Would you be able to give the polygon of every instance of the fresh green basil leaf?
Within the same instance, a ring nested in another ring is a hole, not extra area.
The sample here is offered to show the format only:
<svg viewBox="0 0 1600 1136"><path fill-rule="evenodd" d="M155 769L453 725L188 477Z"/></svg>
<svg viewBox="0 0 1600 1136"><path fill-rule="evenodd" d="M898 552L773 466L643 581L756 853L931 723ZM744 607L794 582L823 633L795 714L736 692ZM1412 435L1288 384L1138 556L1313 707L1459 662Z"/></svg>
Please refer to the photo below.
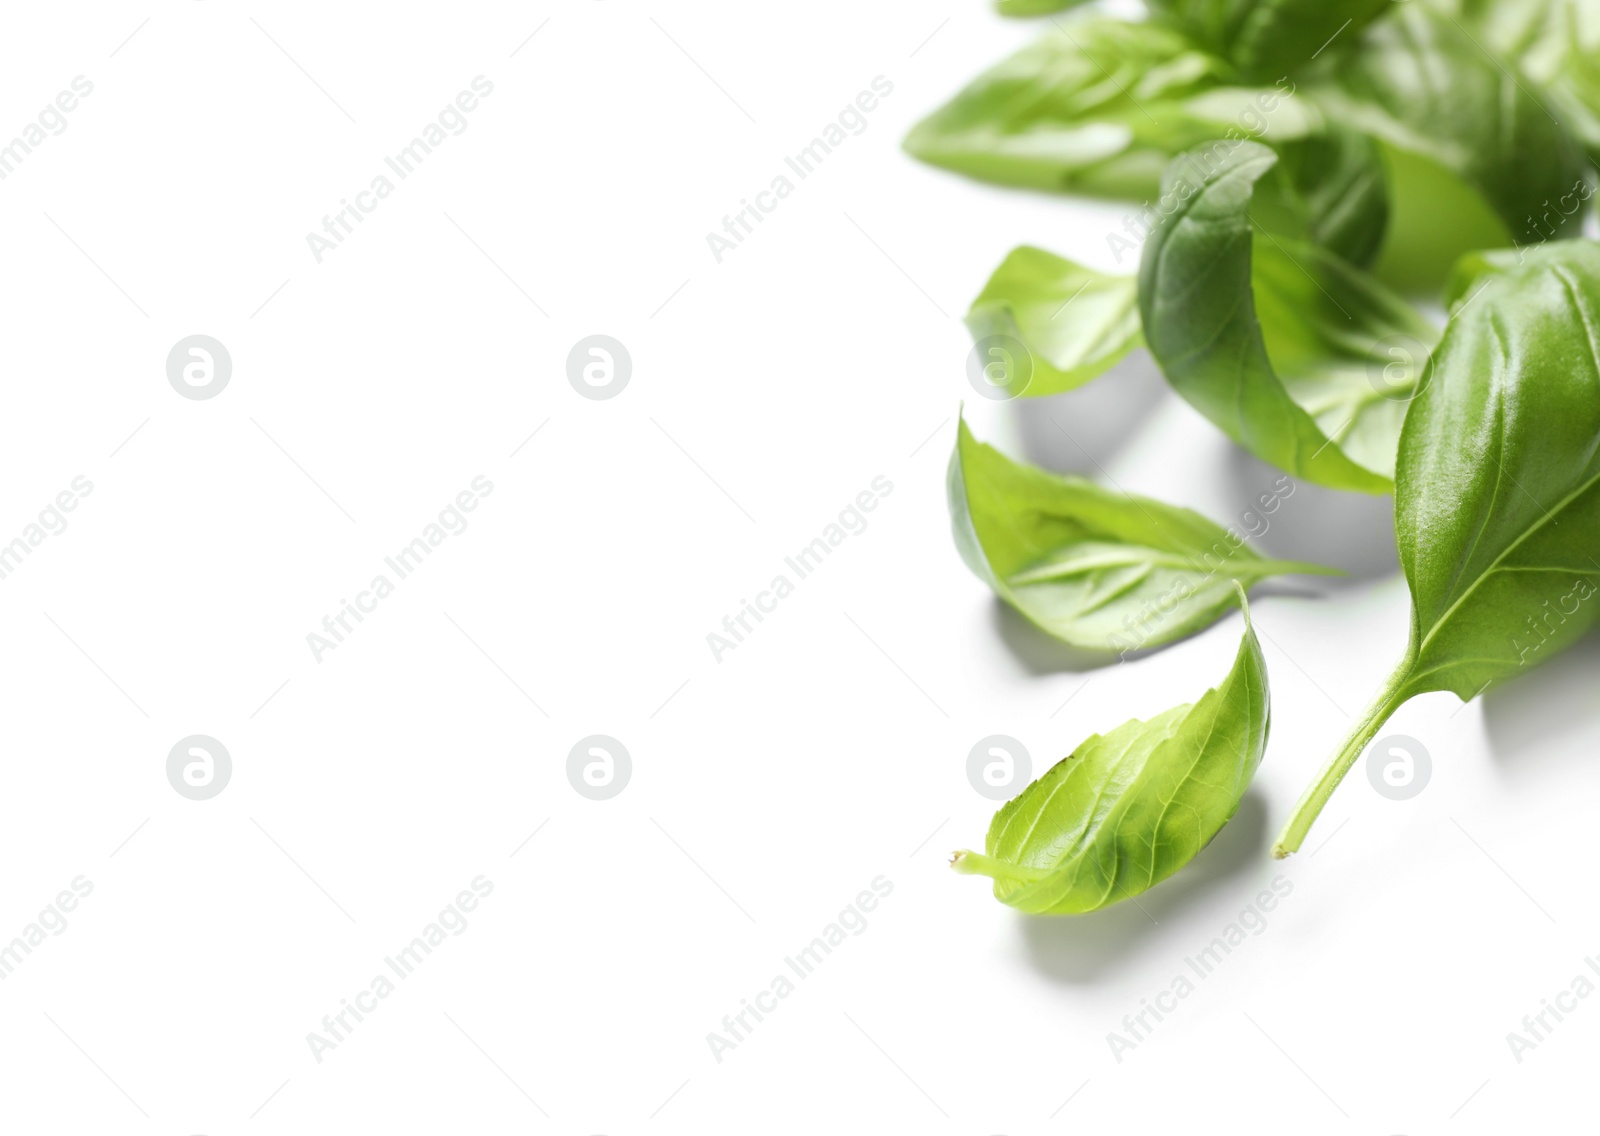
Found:
<svg viewBox="0 0 1600 1136"><path fill-rule="evenodd" d="M1600 42L1573 55L1560 74L1553 78L1549 88L1553 96L1564 106L1573 132L1582 140L1593 166L1600 167Z"/></svg>
<svg viewBox="0 0 1600 1136"><path fill-rule="evenodd" d="M1505 63L1515 65L1523 75L1543 84L1561 68L1570 52L1580 44L1573 34L1581 31L1581 24L1600 25L1600 8L1591 0L1427 0L1427 7L1455 23Z"/></svg>
<svg viewBox="0 0 1600 1136"><path fill-rule="evenodd" d="M980 349L992 342L991 350L1000 351L1012 346L1006 339L1020 343L1026 354L1022 360L1009 360L1003 373L1013 395L1041 396L1075 389L1108 370L1142 342L1137 301L1137 278L1100 273L1036 248L1024 246L1013 250L996 270L969 310L965 321Z"/></svg>
<svg viewBox="0 0 1600 1136"><path fill-rule="evenodd" d="M1241 89L1229 64L1199 49L1177 30L1157 24L1091 18L1060 26L984 74L909 132L905 150L923 161L987 181L1028 188L1143 200L1153 195L1170 157L1233 130L1275 138L1299 137L1309 131L1316 120L1291 96L1278 89Z"/></svg>
<svg viewBox="0 0 1600 1136"><path fill-rule="evenodd" d="M1309 61L1342 36L1352 36L1387 9L1391 0L1152 0L1154 11L1174 22L1206 48L1230 60L1246 78L1268 80L1287 75L1293 69Z"/></svg>
<svg viewBox="0 0 1600 1136"><path fill-rule="evenodd" d="M1331 122L1321 132L1276 146L1289 187L1299 196L1306 218L1307 238L1355 265L1366 266L1375 258L1383 244L1390 222L1389 186L1380 146L1365 133Z"/></svg>
<svg viewBox="0 0 1600 1136"><path fill-rule="evenodd" d="M1145 339L1173 388L1245 449L1293 475L1329 487L1379 494L1390 492L1395 451L1406 404L1436 333L1413 309L1363 272L1309 241L1275 231L1253 214L1256 202L1281 200L1281 193L1256 194L1257 183L1272 172L1278 157L1268 148L1247 141L1218 157L1211 149L1176 159L1164 184L1165 195L1179 202L1172 215L1152 233L1144 248L1139 289Z"/></svg>
<svg viewBox="0 0 1600 1136"><path fill-rule="evenodd" d="M1567 611L1558 598L1583 583L1591 595L1600 576L1600 349L1600 244L1582 239L1482 257L1475 276L1464 274L1454 284L1461 301L1434 360L1432 380L1414 402L1401 443L1395 523L1401 562L1412 590L1415 655L1405 695L1448 689L1466 701L1490 684L1570 645L1600 616L1600 602Z"/></svg>
<svg viewBox="0 0 1600 1136"><path fill-rule="evenodd" d="M1449 690L1464 700L1571 645L1600 619L1600 251L1600 244L1584 239L1471 257L1451 284L1456 307L1407 418L1400 442L1396 495L1396 537L1413 604L1410 642L1405 657L1365 717L1297 807L1275 850L1279 856L1295 851L1341 778L1398 707L1420 693Z"/></svg>
<svg viewBox="0 0 1600 1136"><path fill-rule="evenodd" d="M963 418L949 469L949 499L955 542L967 565L999 595L1038 627L1066 643L1087 650L1124 652L1171 642L1211 624L1236 603L1236 583L1249 587L1268 577L1287 574L1338 574L1335 570L1314 565L1265 559L1248 546L1242 534L1226 529L1189 510L1104 488L1084 478L1059 475L1011 460L973 437ZM1276 490L1281 499L1292 495L1295 485L1286 477Z"/></svg>
<svg viewBox="0 0 1600 1136"><path fill-rule="evenodd" d="M1091 737L994 814L982 853L957 852L951 862L958 872L992 877L996 899L1030 914L1068 914L1092 911L1145 892L1186 865L1235 814L1263 756L1270 726L1269 691L1264 661L1241 590L1237 600L1245 612L1245 634L1235 661L1225 680L1193 704L1176 707L1148 721L1132 720L1106 734Z"/></svg>
<svg viewBox="0 0 1600 1136"><path fill-rule="evenodd" d="M1561 110L1563 120L1584 145L1592 166L1600 167L1600 5L1591 1L1581 6L1576 3L1570 8L1562 42L1565 48L1546 76L1535 75ZM1580 18L1579 11L1585 12L1586 18Z"/></svg>
<svg viewBox="0 0 1600 1136"><path fill-rule="evenodd" d="M1429 6L1454 23L1521 76L1549 106L1554 116L1584 144L1592 165L1600 165L1600 4L1594 0L1429 0Z"/></svg>
<svg viewBox="0 0 1600 1136"><path fill-rule="evenodd" d="M1370 272L1384 283L1405 294L1433 299L1456 261L1466 249L1503 247L1509 243L1506 226L1479 192L1456 175L1428 157L1378 142L1387 174L1391 206L1389 228L1376 258L1370 264Z"/></svg>
<svg viewBox="0 0 1600 1136"><path fill-rule="evenodd" d="M1324 106L1330 118L1362 129L1395 150L1434 164L1477 192L1504 227L1497 246L1577 234L1582 216L1560 217L1554 232L1538 228L1535 219L1545 212L1547 203L1572 190L1584 177L1586 162L1581 146L1530 82L1523 81L1458 19L1409 3L1318 61L1320 71L1303 86L1305 95ZM1443 215L1438 198L1430 192L1415 208ZM1403 241L1410 227L1396 224L1389 231ZM1398 199L1408 185L1397 179L1390 189ZM1462 253L1473 245L1461 244L1453 251Z"/></svg>

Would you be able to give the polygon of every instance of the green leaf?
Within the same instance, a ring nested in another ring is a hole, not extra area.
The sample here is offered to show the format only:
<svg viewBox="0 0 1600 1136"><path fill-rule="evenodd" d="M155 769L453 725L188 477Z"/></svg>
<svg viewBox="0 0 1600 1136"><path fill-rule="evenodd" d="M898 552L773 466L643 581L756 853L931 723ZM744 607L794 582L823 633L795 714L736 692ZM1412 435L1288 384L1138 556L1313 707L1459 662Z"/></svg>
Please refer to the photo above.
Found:
<svg viewBox="0 0 1600 1136"><path fill-rule="evenodd" d="M1321 566L1264 559L1247 545L1244 537L1193 512L1146 498L1108 490L1082 478L1058 475L1008 459L992 447L975 441L963 418L949 469L949 497L955 542L967 565L1001 597L1041 629L1072 646L1094 651L1127 651L1169 642L1207 626L1236 603L1236 583L1249 587L1268 577L1287 574L1338 574ZM1285 477L1261 509L1271 513L1295 488Z"/></svg>
<svg viewBox="0 0 1600 1136"><path fill-rule="evenodd" d="M999 14L1009 17L1029 17L1049 14L1081 5L1086 0L997 0L996 6Z"/></svg>
<svg viewBox="0 0 1600 1136"><path fill-rule="evenodd" d="M1257 183L1272 173L1278 157L1266 147L1246 142L1229 149L1204 149L1176 160L1164 183L1165 196L1179 202L1170 217L1152 233L1144 248L1139 289L1145 339L1169 381L1181 395L1247 450L1293 475L1330 487L1379 494L1389 492L1403 410L1436 333L1414 310L1371 277L1307 239L1292 237L1294 216L1257 217L1257 206L1283 202L1283 189L1257 194Z"/></svg>
<svg viewBox="0 0 1600 1136"><path fill-rule="evenodd" d="M1406 656L1357 728L1301 802L1275 849L1280 856L1295 850L1346 771L1398 707L1420 693L1449 690L1464 700L1573 644L1600 615L1600 246L1587 240L1554 242L1532 249L1477 255L1464 261L1450 291L1456 307L1406 421L1400 445L1396 495L1396 538L1413 605L1411 634Z"/></svg>
<svg viewBox="0 0 1600 1136"><path fill-rule="evenodd" d="M1492 54L1515 76L1514 81L1542 104L1587 149L1590 165L1600 166L1600 0L1427 0L1427 6ZM1568 185L1560 197L1546 198L1526 221L1531 235L1520 237L1520 244L1574 233L1593 194L1592 178ZM1481 248L1507 242L1482 242Z"/></svg>
<svg viewBox="0 0 1600 1136"><path fill-rule="evenodd" d="M1478 40L1459 19L1409 3L1320 59L1318 76L1307 81L1302 93L1325 107L1329 117L1362 129L1393 149L1433 163L1475 191L1499 220L1505 235L1495 243L1503 245L1577 234L1582 216L1559 217L1553 232L1535 224L1550 202L1571 191L1585 175L1585 155L1570 131L1559 123L1557 109ZM1441 213L1439 200L1431 197L1416 206ZM1397 179L1391 190L1400 195L1408 187ZM1403 240L1408 229L1397 225L1390 230ZM1463 242L1455 252L1473 247Z"/></svg>
<svg viewBox="0 0 1600 1136"><path fill-rule="evenodd" d="M1034 915L1088 912L1143 893L1187 864L1234 815L1264 753L1270 722L1268 682L1263 658L1241 590L1238 599L1245 612L1245 633L1236 660L1224 681L1193 704L1173 708L1148 721L1132 720L1106 734L1090 737L994 815L982 854L959 852L951 860L957 872L991 876L997 900Z"/></svg>
<svg viewBox="0 0 1600 1136"><path fill-rule="evenodd" d="M1600 4L1593 0L1429 0L1429 7L1453 22L1520 76L1518 81L1526 84L1551 112L1587 149L1591 165L1600 165ZM1571 200L1564 206L1546 202L1545 212L1570 212Z"/></svg>
<svg viewBox="0 0 1600 1136"><path fill-rule="evenodd" d="M1380 146L1365 134L1332 122L1322 132L1275 146L1290 189L1298 197L1309 239L1355 265L1366 266L1377 256L1390 226L1390 190Z"/></svg>
<svg viewBox="0 0 1600 1136"><path fill-rule="evenodd" d="M1550 88L1552 95L1562 103L1573 131L1583 142L1592 165L1600 168L1600 44L1596 44L1573 56L1560 75L1553 79Z"/></svg>
<svg viewBox="0 0 1600 1136"><path fill-rule="evenodd" d="M1462 301L1435 358L1433 380L1416 399L1402 439L1395 520L1400 557L1412 594L1416 657L1407 685L1408 694L1448 689L1467 701L1488 685L1570 645L1600 616L1600 602L1564 611L1557 597L1600 577L1600 351L1600 243L1575 240L1478 258L1477 269L1458 276L1453 290Z"/></svg>
<svg viewBox="0 0 1600 1136"><path fill-rule="evenodd" d="M1360 29L1390 7L1390 0L1153 0L1152 8L1178 25L1204 46L1234 63L1245 77L1266 80L1284 76L1344 36L1354 37Z"/></svg>
<svg viewBox="0 0 1600 1136"><path fill-rule="evenodd" d="M1170 157L1230 131L1264 132L1265 137L1288 138L1306 134L1314 121L1295 99L1276 89L1255 90L1238 87L1234 70L1222 59L1198 49L1179 31L1160 25L1091 17L1060 26L982 75L910 132L904 147L921 160L983 180L1034 189L1142 199L1153 195Z"/></svg>
<svg viewBox="0 0 1600 1136"><path fill-rule="evenodd" d="M1581 49L1585 24L1591 30L1600 30L1600 8L1591 0L1427 0L1426 7L1455 23L1504 62L1515 65L1522 74L1542 84L1557 73L1573 51Z"/></svg>
<svg viewBox="0 0 1600 1136"><path fill-rule="evenodd" d="M1372 274L1389 286L1410 295L1435 298L1441 284L1465 249L1504 247L1509 239L1505 225L1478 191L1432 159L1379 142L1387 178L1391 208L1389 226L1377 258L1369 265Z"/></svg>
<svg viewBox="0 0 1600 1136"><path fill-rule="evenodd" d="M1142 342L1138 310L1136 277L1103 274L1039 249L1025 246L1013 250L992 275L966 316L966 323L979 347L1002 355L1002 376L1012 395L1041 396L1074 389L1108 370ZM1022 344L1022 359L1003 358L1015 348L1004 337Z"/></svg>

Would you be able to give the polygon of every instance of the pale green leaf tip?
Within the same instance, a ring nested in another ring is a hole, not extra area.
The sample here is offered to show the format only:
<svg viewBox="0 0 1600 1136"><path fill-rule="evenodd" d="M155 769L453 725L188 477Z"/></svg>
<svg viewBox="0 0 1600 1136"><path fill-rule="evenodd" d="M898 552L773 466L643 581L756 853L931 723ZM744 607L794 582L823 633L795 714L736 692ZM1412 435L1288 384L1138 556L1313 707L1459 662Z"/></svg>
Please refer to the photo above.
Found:
<svg viewBox="0 0 1600 1136"><path fill-rule="evenodd" d="M1348 577L1349 572L1342 568L1301 561L1268 561L1277 572L1284 575L1313 575L1331 577Z"/></svg>

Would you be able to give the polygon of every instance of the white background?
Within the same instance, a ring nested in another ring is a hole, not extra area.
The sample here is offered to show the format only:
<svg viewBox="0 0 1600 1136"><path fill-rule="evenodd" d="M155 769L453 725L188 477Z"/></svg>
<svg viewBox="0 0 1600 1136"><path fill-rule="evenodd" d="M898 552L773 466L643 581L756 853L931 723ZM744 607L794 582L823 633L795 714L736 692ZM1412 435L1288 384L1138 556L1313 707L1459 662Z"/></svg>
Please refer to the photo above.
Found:
<svg viewBox="0 0 1600 1136"><path fill-rule="evenodd" d="M1135 362L1072 397L1024 405L982 403L965 382L962 311L1006 250L1025 241L1111 269L1105 235L1125 210L986 188L915 164L898 150L904 131L969 77L1036 33L975 3L262 5L13 5L5 14L0 137L11 137L81 73L95 90L0 186L6 373L0 537L9 542L79 474L94 491L0 586L6 775L0 806L0 941L18 934L79 874L94 892L0 984L0 1125L29 1133L1155 1131L1159 1126L1311 1132L1505 1132L1589 1109L1600 1000L1588 1001L1519 1065L1505 1037L1600 952L1591 867L1600 652L1594 642L1465 708L1443 694L1409 704L1390 725L1432 752L1434 780L1410 803L1383 800L1355 770L1296 859L1274 865L1265 849L1297 795L1400 653L1408 611L1381 503L1303 489L1275 515L1264 548L1365 569L1347 584L1264 588L1254 604L1273 683L1272 741L1242 813L1192 868L1133 905L1077 919L1025 919L944 866L951 848L980 846L992 808L965 780L967 750L988 733L1022 739L1040 771L1088 734L1193 699L1222 676L1238 645L1238 617L1132 664L1087 672L996 605L951 547L942 480L961 400L980 438L1237 522L1272 472L1256 468ZM721 265L704 239L880 74L893 95ZM344 644L317 661L305 639L481 473L494 493ZM494 94L320 265L305 238L480 74ZM705 1038L880 874L894 892L749 1038L717 1062ZM1281 872L1294 890L1252 937L1119 1064L1105 1040ZM479 874L495 889L452 937L319 1064L305 1040ZM716 662L705 638L881 474L894 492L742 645ZM618 337L633 356L631 384L609 402L579 398L564 374L568 349L592 332ZM566 781L568 748L598 732L627 745L634 777L612 801L585 800ZM235 768L219 797L191 802L167 784L167 750L196 732L224 742ZM194 332L226 344L234 373L216 399L179 398L164 375L168 349Z"/></svg>

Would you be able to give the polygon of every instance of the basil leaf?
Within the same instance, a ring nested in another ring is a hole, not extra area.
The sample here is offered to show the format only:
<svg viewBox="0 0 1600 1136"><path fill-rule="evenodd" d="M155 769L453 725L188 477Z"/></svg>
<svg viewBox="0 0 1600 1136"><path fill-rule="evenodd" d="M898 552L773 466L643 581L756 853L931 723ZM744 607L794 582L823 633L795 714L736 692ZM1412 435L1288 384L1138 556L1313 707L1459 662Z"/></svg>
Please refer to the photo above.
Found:
<svg viewBox="0 0 1600 1136"><path fill-rule="evenodd" d="M1132 720L1106 734L1090 737L995 814L986 837L985 853L959 852L951 859L955 871L992 877L996 899L1026 912L1038 914L1084 913L1138 895L1175 873L1195 856L1234 815L1263 755L1269 730L1269 693L1264 661L1241 590L1237 599L1245 611L1245 634L1233 666L1221 685L1206 692L1195 704L1176 707L1148 721Z"/></svg>
<svg viewBox="0 0 1600 1136"><path fill-rule="evenodd" d="M1600 21L1600 12L1590 0L1428 0L1427 7L1456 23L1504 62L1516 65L1523 74L1541 84L1551 78L1579 44L1580 23Z"/></svg>
<svg viewBox="0 0 1600 1136"><path fill-rule="evenodd" d="M981 350L990 339L992 351L1012 346L994 337L1007 337L1021 343L1027 355L1021 360L1010 360L1004 373L1012 395L1041 396L1075 389L1108 370L1142 342L1137 302L1137 278L1100 273L1036 248L1024 246L1013 250L996 270L968 311L966 323Z"/></svg>
<svg viewBox="0 0 1600 1136"><path fill-rule="evenodd" d="M1246 141L1216 159L1217 147L1175 160L1164 183L1164 198L1178 202L1173 213L1144 245L1139 291L1145 339L1173 388L1245 449L1290 473L1325 486L1377 494L1390 492L1395 451L1405 404L1435 332L1416 312L1371 277L1309 241L1289 236L1281 218L1272 219L1281 236L1256 223L1252 206L1283 200L1281 191L1257 197L1257 183L1272 171L1278 157L1268 148Z"/></svg>
<svg viewBox="0 0 1600 1136"><path fill-rule="evenodd" d="M1048 191L1069 191L1140 200L1153 194L1170 157L1232 130L1264 131L1275 138L1306 134L1312 121L1294 100L1278 90L1239 89L1231 66L1198 48L1177 30L1157 24L1093 18L1062 25L977 78L951 101L915 126L904 141L905 150L923 161L987 181Z"/></svg>
<svg viewBox="0 0 1600 1136"><path fill-rule="evenodd" d="M1600 41L1572 52L1557 74L1552 77L1547 88L1553 97L1564 108L1566 121L1585 146L1591 165L1600 167Z"/></svg>
<svg viewBox="0 0 1600 1136"><path fill-rule="evenodd" d="M1500 223L1499 245L1575 235L1583 218L1556 215L1552 229L1539 226L1534 220L1547 212L1547 203L1570 191L1583 179L1586 163L1582 148L1530 83L1522 81L1458 20L1411 3L1367 28L1362 36L1319 60L1320 73L1306 82L1304 94L1325 107L1329 117L1366 131L1394 151L1438 167L1474 191ZM1408 176L1393 179L1394 196L1420 197L1411 208L1436 219L1439 226L1459 229L1452 254L1465 251L1486 236L1460 224L1457 207L1443 209L1435 186ZM1401 241L1409 238L1412 226L1396 224L1390 230ZM1403 247L1387 260L1403 262L1408 255ZM1449 262L1437 265L1435 284Z"/></svg>
<svg viewBox="0 0 1600 1136"><path fill-rule="evenodd" d="M1241 536L1193 512L1146 498L1109 490L1083 478L1053 474L1009 459L990 446L976 441L962 418L947 481L955 542L967 565L1003 599L1041 629L1068 644L1092 651L1128 651L1170 642L1211 624L1237 601L1236 583L1249 587L1266 578L1286 574L1339 574L1321 566L1264 559ZM1280 500L1294 493L1293 484L1277 487Z"/></svg>
<svg viewBox="0 0 1600 1136"><path fill-rule="evenodd" d="M1386 170L1379 145L1363 133L1338 124L1327 124L1322 132L1276 146L1289 188L1298 196L1309 239L1355 265L1366 266L1377 256L1390 225L1390 197Z"/></svg>
<svg viewBox="0 0 1600 1136"><path fill-rule="evenodd" d="M1512 63L1550 98L1557 116L1586 147L1591 164L1600 166L1600 5L1591 0L1494 0L1463 0L1461 18L1465 26L1488 47Z"/></svg>
<svg viewBox="0 0 1600 1136"><path fill-rule="evenodd" d="M1201 44L1234 63L1246 78L1273 79L1310 60L1341 36L1352 36L1386 9L1391 0L1153 0L1152 8L1180 26Z"/></svg>
<svg viewBox="0 0 1600 1136"><path fill-rule="evenodd" d="M1407 654L1366 715L1300 803L1274 849L1280 857L1296 850L1334 788L1393 712L1414 695L1449 690L1464 700L1571 645L1600 618L1600 374L1600 244L1585 239L1468 258L1452 286L1455 310L1405 423L1400 445L1396 495L1396 541L1414 605Z"/></svg>
<svg viewBox="0 0 1600 1136"><path fill-rule="evenodd" d="M1011 17L1028 17L1048 14L1078 6L1086 0L997 0L997 9L1000 15Z"/></svg>

